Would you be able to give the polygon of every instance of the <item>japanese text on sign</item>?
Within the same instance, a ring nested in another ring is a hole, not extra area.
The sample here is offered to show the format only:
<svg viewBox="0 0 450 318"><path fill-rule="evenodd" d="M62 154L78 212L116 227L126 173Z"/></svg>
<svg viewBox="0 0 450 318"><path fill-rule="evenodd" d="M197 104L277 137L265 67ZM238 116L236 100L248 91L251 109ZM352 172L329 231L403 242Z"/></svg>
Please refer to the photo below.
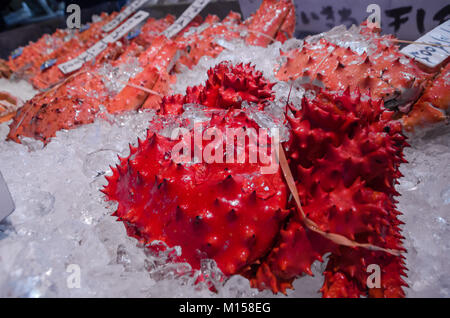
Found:
<svg viewBox="0 0 450 318"><path fill-rule="evenodd" d="M407 0L398 0L394 1L390 0L360 0L356 1L352 0L342 0L338 1L322 0L294 0L297 19L296 30L300 32L318 33L326 31L335 26L343 24L349 27L353 24L358 24L367 19L369 14L366 10L370 4L375 3L381 7L381 25L383 33L388 34L394 34L399 38L406 40L415 40L429 30L441 24L450 18L450 4L444 0L417 0L413 1ZM261 0L239 0L244 17L246 17L256 11L261 3Z"/></svg>

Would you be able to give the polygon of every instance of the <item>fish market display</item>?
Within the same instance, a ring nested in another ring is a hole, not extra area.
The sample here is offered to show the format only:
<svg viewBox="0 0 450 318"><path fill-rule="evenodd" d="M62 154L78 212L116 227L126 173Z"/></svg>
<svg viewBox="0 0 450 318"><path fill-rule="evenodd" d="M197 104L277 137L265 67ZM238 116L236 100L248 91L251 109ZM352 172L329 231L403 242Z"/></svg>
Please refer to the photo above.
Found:
<svg viewBox="0 0 450 318"><path fill-rule="evenodd" d="M129 41L125 39L115 43L110 43L107 49L98 56L94 65L87 65L53 88L36 96L25 104L18 112L10 126L9 139L20 142L20 136L31 137L48 143L58 130L75 128L76 126L92 122L100 109L98 105L103 105L110 114L141 109L157 108L162 96L169 92L169 85L176 80L172 71L181 53L188 52L184 59L179 61L193 67L198 60L198 54L216 57L221 51L213 40L226 39L230 37L240 37L240 31L260 29L265 29L265 25L270 22L268 31L257 35L276 36L279 26L273 25L272 17L267 11L271 8L271 12L283 16L276 21L283 26L291 5L290 1L277 2L267 0L262 7L264 14L256 13L255 18L251 17L249 22L241 25L237 14L232 13L216 26L213 21L218 21L218 17L210 16L202 24L200 16L193 20L178 38L172 39L157 35L173 21L173 17L169 16L164 19L147 21L139 35ZM104 62L111 64L113 70L121 65L129 65L131 56L137 58L134 69L128 78L122 80L123 84L117 91L108 91L101 74L106 74L106 81L119 81L105 69ZM185 37L186 33L193 33L192 39L201 38L194 47ZM294 24L282 27L293 33ZM251 38L255 32L248 32L244 37ZM257 44L266 45L270 42L265 40ZM278 12L280 5L287 8ZM231 23L232 27L231 34L228 30ZM210 34L202 29L210 30Z"/></svg>
<svg viewBox="0 0 450 318"><path fill-rule="evenodd" d="M363 23L348 29L343 26L301 40L293 38L296 23L294 2L287 0L263 0L259 9L244 21L238 13L231 12L222 19L212 14L194 17L181 31L169 38L162 33L175 23L176 16L146 19L77 70L65 75L57 66L78 56L107 35L101 28L119 13L97 15L79 30L58 30L12 52L7 62L0 59L0 168L16 204L16 211L0 224L0 297L84 297L88 296L189 297L381 297L450 296L448 234L450 194L448 169L450 148L448 127L450 63L429 70L400 52L397 39ZM66 287L69 266L80 266L82 278L80 288ZM368 284L373 266L380 269L379 285Z"/></svg>

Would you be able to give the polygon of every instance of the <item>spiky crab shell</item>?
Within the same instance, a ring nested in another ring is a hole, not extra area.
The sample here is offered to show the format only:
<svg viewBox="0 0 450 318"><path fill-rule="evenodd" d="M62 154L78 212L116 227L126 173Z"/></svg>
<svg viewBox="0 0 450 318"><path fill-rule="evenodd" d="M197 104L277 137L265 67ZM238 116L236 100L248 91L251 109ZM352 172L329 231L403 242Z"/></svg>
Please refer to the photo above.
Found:
<svg viewBox="0 0 450 318"><path fill-rule="evenodd" d="M241 108L242 102L255 103L262 109L266 102L274 99L272 88L275 84L270 82L265 79L260 71L256 71L250 64L240 64L233 66L229 61L225 61L208 70L208 78L205 84L192 87L188 87L185 96L179 95L170 96L164 98L161 104L161 113L166 114L178 114L183 113L183 104L199 104L210 108L223 109L235 108L237 109Z"/></svg>
<svg viewBox="0 0 450 318"><path fill-rule="evenodd" d="M56 134L56 132L62 129L73 129L80 125L92 123L100 109L98 104L106 102L107 97L104 93L104 85L98 76L94 76L92 72L82 72L76 76L71 77L66 80L66 85L62 85L51 91L40 93L25 103L17 112L12 122L9 126L10 130L7 136L7 140L11 140L20 143L20 137L30 137L41 141L46 145Z"/></svg>
<svg viewBox="0 0 450 318"><path fill-rule="evenodd" d="M399 226L402 222L396 218L400 213L395 208L394 196L399 194L394 189L395 182L401 175L397 167L404 161L402 151L406 143L399 123L391 121L392 113L384 110L381 103L346 91L342 94L332 94L321 92L313 99L303 99L301 110L292 109L294 115L289 119L293 130L293 138L290 142L288 156L306 216L315 222L322 231L340 234L352 240L403 251ZM322 290L324 297L345 297L366 295L380 297L404 297L402 287L406 285L401 277L405 269L402 257L363 249L338 246L304 227L299 215L294 215L281 232L280 239L259 269L249 275L253 286L261 288L270 288L275 292L286 290L297 275L311 274L310 265L316 260L322 261L322 256L328 252L333 253L325 274L325 282ZM380 265L382 286L378 289L368 289L366 281L369 274L366 270L369 264Z"/></svg>
<svg viewBox="0 0 450 318"><path fill-rule="evenodd" d="M232 275L240 272L248 266L260 260L270 249L287 213L284 209L287 200L286 189L279 170L273 174L260 174L260 168L264 165L257 163L187 163L177 163L171 159L178 140L172 140L157 134L150 133L147 139L131 150L130 156L121 160L120 164L113 171L113 175L107 178L109 182L104 191L108 199L119 203L115 216L125 223L128 233L146 244L158 239L170 246L182 246L182 255L179 261L186 261L195 269L199 269L201 259L214 259L219 267L225 275ZM204 129L213 128L221 131L225 136L226 128L241 127L256 127L243 114L237 115L233 113L223 118L214 119ZM186 143L190 144L192 134L183 136ZM203 148L207 147L207 142L203 141ZM246 154L250 151L248 144Z"/></svg>
<svg viewBox="0 0 450 318"><path fill-rule="evenodd" d="M80 125L85 124L92 123L99 110L98 103L104 101L105 97L98 98L93 94L86 95L86 91L96 92L103 87L101 80L87 72L85 72L69 79L67 84L58 88L55 94L48 92L40 93L24 104L18 111L9 127L10 129L7 138L16 142L20 143L20 137L27 137L34 138L41 141L46 145L56 134L56 132L62 129L72 129ZM77 90L72 90L72 83L76 87L81 87ZM85 86L77 86L81 81Z"/></svg>
<svg viewBox="0 0 450 318"><path fill-rule="evenodd" d="M183 251L182 259L198 269L202 258L213 258L226 275L240 273L249 279L252 286L277 292L285 292L297 275L312 274L310 267L315 260L321 261L324 253L331 253L322 290L324 297L358 297L365 294L374 297L404 297L402 276L405 270L403 258L381 252L358 248L342 247L306 227L304 221L286 197L286 187L279 171L270 175L261 174L261 164L221 164L213 163L177 164L170 160L176 141L152 133L137 148L132 147L130 156L121 160L105 189L108 199L118 201L119 205L116 215L124 222L129 234L147 243L153 240L162 240L170 246L180 245ZM406 144L399 123L392 121L392 113L384 109L381 101L373 100L356 92L329 93L318 91L310 97L304 97L300 109L292 106L289 121L292 128L292 138L284 145L305 212L320 230L339 234L356 241L391 249L403 250L394 197L397 193L393 185L401 175L398 171L399 164L404 161L402 151ZM210 111L224 112L228 115L214 116L202 126L203 130L213 127L223 132L226 126L256 128L255 124L239 109L243 99L232 97L227 104L222 104L224 92L232 96L244 96L264 108L264 100L271 99L269 83L259 80L257 85L248 85L242 78L249 77L247 83L252 83L253 71L242 72L242 65L233 68L230 64L223 64L210 71L207 85L188 88L186 96L176 95L162 100L161 113L170 116L183 112L183 103L203 104ZM368 289L366 282L368 264L379 264L382 276L380 288ZM249 87L253 93L242 95ZM250 143L245 149L248 153L251 149Z"/></svg>
<svg viewBox="0 0 450 318"><path fill-rule="evenodd" d="M369 94L376 99L382 98L385 102L385 106L394 109L399 109L405 113L419 96L426 81L432 75L423 71L417 66L413 60L400 53L398 46L389 43L392 37L379 35L371 32L363 32L367 29L362 26L360 32L365 37L364 41L369 41L376 47L372 52L360 54L351 49L330 42L322 38L318 41L306 42L301 48L282 54L286 57L286 61L277 72L277 78L284 81L296 79L300 77L316 78L322 82L326 88L335 91L344 90L348 88L352 90L358 89Z"/></svg>

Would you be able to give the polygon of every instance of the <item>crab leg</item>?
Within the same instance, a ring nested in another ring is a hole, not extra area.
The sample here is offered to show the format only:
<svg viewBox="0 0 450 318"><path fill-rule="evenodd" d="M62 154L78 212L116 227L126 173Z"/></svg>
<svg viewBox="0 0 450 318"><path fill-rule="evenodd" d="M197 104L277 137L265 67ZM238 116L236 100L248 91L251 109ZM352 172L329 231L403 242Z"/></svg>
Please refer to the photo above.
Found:
<svg viewBox="0 0 450 318"><path fill-rule="evenodd" d="M406 130L410 131L414 130L414 127L422 127L428 124L430 124L444 121L448 119L448 113L450 109L450 63L448 63L442 70L436 78L430 80L423 94L420 98L414 105L412 109L402 120Z"/></svg>
<svg viewBox="0 0 450 318"><path fill-rule="evenodd" d="M249 35L247 39L247 44L262 46L266 46L272 42L272 39L276 38L279 40L285 40L286 36L292 36L295 26L295 9L292 0L264 0L257 12L246 21L249 31Z"/></svg>

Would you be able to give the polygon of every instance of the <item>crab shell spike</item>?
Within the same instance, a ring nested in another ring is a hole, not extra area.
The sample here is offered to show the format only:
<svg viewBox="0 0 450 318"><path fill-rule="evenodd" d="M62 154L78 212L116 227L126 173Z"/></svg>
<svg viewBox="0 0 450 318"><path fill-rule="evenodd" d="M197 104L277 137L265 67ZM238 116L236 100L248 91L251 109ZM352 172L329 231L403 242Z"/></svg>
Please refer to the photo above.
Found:
<svg viewBox="0 0 450 318"><path fill-rule="evenodd" d="M286 203L286 190L280 173L268 176L264 183L277 185L277 194L265 200L256 197L255 202L250 202L241 194L245 179L242 175L251 176L253 171L259 171L260 165L248 168L243 164L237 165L229 164L229 169L234 175L230 174L217 184L216 180L220 179L223 167L213 164L208 165L208 174L199 178L195 177L197 169L201 169L202 164L191 166L184 166L184 175L190 175L196 179L195 185L177 172L177 165L157 165L153 162L164 161L165 151L174 145L174 141L158 135L161 142L158 147L139 146L133 155L136 161L135 165L131 166L125 162L119 170L119 175L108 184L107 189L108 198L119 202L118 216L129 221L124 225L134 234L134 228L150 242L154 240L162 240L171 246L181 245L183 253L183 258L195 268L199 268L201 259L196 251L200 250L211 258L215 259L219 267L227 275L233 275L265 254L272 243L283 219L276 216L278 212ZM252 229L254 239L249 241L237 234L245 224ZM228 250L215 250L208 247L212 235L217 237L215 245L223 246L225 241L230 242ZM143 172L147 175L154 175L154 182L137 182L137 172ZM133 179L136 196L132 196L122 187ZM136 217L132 223L129 219L129 212L125 211L123 205L131 207ZM151 192L154 198L150 201L140 201L140 198L148 197ZM210 211L211 215L198 215L195 211ZM147 209L158 212L149 219ZM237 202L228 210L229 205L220 202ZM156 202L168 202L168 205L161 205ZM143 158L154 158L151 163ZM169 177L173 181L169 186L167 181ZM254 215L259 215L259 221L255 221ZM182 205L183 210L174 213ZM175 216L178 222L170 222ZM251 203L251 208L247 207Z"/></svg>

